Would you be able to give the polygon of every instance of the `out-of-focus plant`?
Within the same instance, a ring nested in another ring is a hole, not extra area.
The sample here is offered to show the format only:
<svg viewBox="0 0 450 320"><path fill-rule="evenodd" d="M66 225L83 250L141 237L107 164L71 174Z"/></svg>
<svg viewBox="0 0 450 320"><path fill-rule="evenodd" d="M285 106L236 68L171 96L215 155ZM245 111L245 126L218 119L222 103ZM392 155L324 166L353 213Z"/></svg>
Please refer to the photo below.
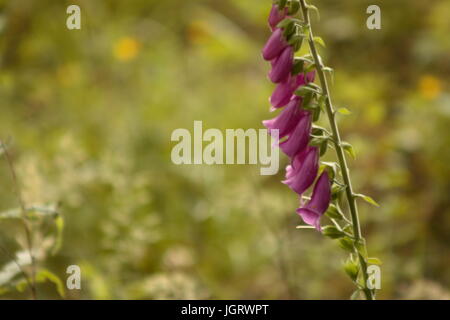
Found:
<svg viewBox="0 0 450 320"><path fill-rule="evenodd" d="M367 299L375 299L375 290L369 286L368 263L379 263L379 258L368 258L365 240L362 235L356 200L360 198L374 205L379 206L371 197L354 192L347 162L345 152L354 158L355 153L352 145L342 140L336 121L337 114L350 114L347 108L337 108L333 106L326 75L334 73L330 67L325 66L316 45L326 46L322 38L313 35L310 19L310 11L320 12L315 6L307 4L305 0L278 0L273 5L269 17L269 26L273 32L262 52L264 59L272 63L269 79L278 85L271 98L272 111L278 108L285 107L277 117L263 123L272 132L276 129L280 140L278 144L282 151L291 158L291 163L286 169L286 184L300 196L301 205L297 212L308 226L299 226L303 228L312 226L328 237L339 240L340 247L351 254L344 265L344 270L358 287L352 297L357 297L362 291ZM319 157L325 155L329 147L334 148L337 156L337 162L321 162L319 167ZM319 120L322 113L327 116L331 130L312 124ZM309 53L300 57L295 57L295 52L300 50L305 40L309 45ZM319 221L325 213L332 223L322 228ZM349 219L341 208L345 198L351 218ZM316 180L311 197L305 197L304 194ZM320 85L313 83L315 72L318 76Z"/></svg>
<svg viewBox="0 0 450 320"><path fill-rule="evenodd" d="M0 223L10 220L21 227L14 236L15 245L7 246L0 242L0 252L9 260L0 270L0 295L15 290L23 292L28 288L32 299L38 299L38 284L49 281L54 284L59 295L64 298L65 292L63 283L57 275L42 266L43 262L47 256L56 254L60 248L62 243L62 235L64 222L63 218L57 209L57 204L26 204L21 193L20 182L13 161L12 157L6 143L0 140L0 152L5 158L19 206L19 207L0 212ZM15 254L10 247L17 247Z"/></svg>

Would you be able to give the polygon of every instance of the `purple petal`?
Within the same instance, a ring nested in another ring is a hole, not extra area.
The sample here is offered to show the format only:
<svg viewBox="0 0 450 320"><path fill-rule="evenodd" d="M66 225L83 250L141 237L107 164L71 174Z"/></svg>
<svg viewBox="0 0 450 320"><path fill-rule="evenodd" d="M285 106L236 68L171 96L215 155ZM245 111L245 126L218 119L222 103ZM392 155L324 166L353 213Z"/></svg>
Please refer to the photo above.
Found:
<svg viewBox="0 0 450 320"><path fill-rule="evenodd" d="M266 43L262 51L262 55L265 60L269 61L275 59L288 45L287 41L284 38L282 29L276 29L272 34Z"/></svg>
<svg viewBox="0 0 450 320"><path fill-rule="evenodd" d="M283 111L276 117L270 120L263 121L264 126L269 129L269 132L276 129L279 130L279 139L291 133L295 129L296 125L302 117L302 112L299 107L300 107L301 99L300 97L294 97L289 103Z"/></svg>
<svg viewBox="0 0 450 320"><path fill-rule="evenodd" d="M296 211L301 217L306 224L313 226L320 232L321 232L320 220L321 216L315 212L305 208L300 208L296 210Z"/></svg>
<svg viewBox="0 0 450 320"><path fill-rule="evenodd" d="M316 182L311 199L306 205L298 209L297 208L297 213L301 216L305 223L315 226L319 231L321 230L319 222L320 218L327 210L331 200L331 183L329 179L328 173L324 171Z"/></svg>
<svg viewBox="0 0 450 320"><path fill-rule="evenodd" d="M289 74L285 81L282 82L277 85L270 99L270 102L272 106L272 111L282 107L289 103L294 93L299 87L304 85L314 80L314 71L307 74L306 81L305 80L304 74L292 75Z"/></svg>
<svg viewBox="0 0 450 320"><path fill-rule="evenodd" d="M313 183L317 175L318 170L318 166L319 156L318 149L314 147L309 147L306 152L301 152L293 161L290 172L287 172L287 179L282 182L286 184L294 191L301 196ZM298 162L296 165L296 160Z"/></svg>
<svg viewBox="0 0 450 320"><path fill-rule="evenodd" d="M294 54L292 46L287 46L281 53L278 58L274 61L272 69L269 75L270 80L275 83L279 83L285 81L290 74L293 64L293 54Z"/></svg>
<svg viewBox="0 0 450 320"><path fill-rule="evenodd" d="M280 22L285 18L286 18L288 12L288 8L286 6L283 10L279 10L278 7L278 5L273 5L269 15L268 23L271 28L272 31L276 29L275 28L279 22Z"/></svg>
<svg viewBox="0 0 450 320"><path fill-rule="evenodd" d="M293 131L286 140L280 143L280 147L283 152L287 155L292 158L299 152L303 150L307 146L309 139L311 127L311 117L310 113L305 111L302 117Z"/></svg>

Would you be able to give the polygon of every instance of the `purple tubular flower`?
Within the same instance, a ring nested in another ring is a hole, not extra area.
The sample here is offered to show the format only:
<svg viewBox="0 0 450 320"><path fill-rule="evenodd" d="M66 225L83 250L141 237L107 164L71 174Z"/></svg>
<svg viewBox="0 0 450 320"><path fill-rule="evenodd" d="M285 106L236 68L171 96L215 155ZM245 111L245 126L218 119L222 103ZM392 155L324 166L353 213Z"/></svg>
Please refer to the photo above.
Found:
<svg viewBox="0 0 450 320"><path fill-rule="evenodd" d="M315 185L311 199L305 206L303 206L296 210L297 212L307 224L315 227L319 231L321 231L320 220L321 217L327 210L331 200L331 183L328 174L325 170L319 178Z"/></svg>
<svg viewBox="0 0 450 320"><path fill-rule="evenodd" d="M266 43L262 51L262 55L265 60L268 61L275 59L288 45L288 44L283 35L283 30L281 29L276 29L272 34Z"/></svg>
<svg viewBox="0 0 450 320"><path fill-rule="evenodd" d="M288 104L291 98L294 93L299 87L304 85L314 80L314 71L307 74L306 80L303 73L294 76L290 74L286 79L286 80L278 84L270 99L271 104L274 109L280 108Z"/></svg>
<svg viewBox="0 0 450 320"><path fill-rule="evenodd" d="M279 139L291 133L295 128L297 124L303 115L304 111L300 110L301 98L299 97L293 97L293 98L282 112L276 117L270 120L263 121L263 125L268 129L270 135L272 130L279 130Z"/></svg>
<svg viewBox="0 0 450 320"><path fill-rule="evenodd" d="M301 196L313 183L317 175L319 163L319 150L315 147L307 147L305 150L297 154L293 160L291 165L287 166L286 171L286 179L282 182L287 185L294 191Z"/></svg>
<svg viewBox="0 0 450 320"><path fill-rule="evenodd" d="M272 63L272 69L269 75L270 80L274 83L279 83L285 80L289 75L292 69L293 63L293 58L294 52L292 46L287 46L281 53Z"/></svg>
<svg viewBox="0 0 450 320"><path fill-rule="evenodd" d="M271 10L269 16L268 22L270 27L272 31L274 31L278 23L282 21L285 17L286 18L288 12L288 8L286 6L283 10L279 10L278 7L278 5L273 5Z"/></svg>
<svg viewBox="0 0 450 320"><path fill-rule="evenodd" d="M311 127L311 115L309 112L305 111L302 116L295 128L285 141L279 144L279 146L283 152L287 155L292 158L298 153L304 150L308 143L310 135Z"/></svg>

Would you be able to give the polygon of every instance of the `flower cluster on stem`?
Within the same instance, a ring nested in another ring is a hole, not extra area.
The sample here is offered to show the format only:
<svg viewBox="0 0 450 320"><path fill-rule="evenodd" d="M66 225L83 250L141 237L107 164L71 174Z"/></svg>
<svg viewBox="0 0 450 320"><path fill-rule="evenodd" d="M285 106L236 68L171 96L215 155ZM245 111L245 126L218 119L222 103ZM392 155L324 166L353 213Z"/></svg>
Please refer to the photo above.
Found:
<svg viewBox="0 0 450 320"><path fill-rule="evenodd" d="M275 118L262 122L269 131L277 130L279 139L276 144L291 160L286 169L286 179L282 182L299 195L300 206L296 211L305 223L328 237L338 240L341 247L350 254L343 268L357 287L353 297L363 293L366 299L374 299L374 290L369 288L367 268L370 261L380 262L377 258L368 258L364 237L362 237L356 201L357 197L377 205L373 198L353 192L348 165L345 156L345 152L354 156L353 146L341 140L336 121L336 112L333 107L326 75L333 70L324 65L315 44L325 45L321 38L313 36L309 13L311 9L318 13L318 9L302 0L277 0L273 3L268 20L271 34L262 51L262 57L272 65L268 77L276 86L270 100L272 112L281 109L280 113ZM330 147L336 151L337 162L321 162L320 157L324 155ZM327 116L331 131L314 124L320 119L322 112ZM310 53L300 57L295 56L304 43L307 43ZM325 215L332 221L330 225L321 227L321 218ZM340 208L345 199L350 215L349 219ZM308 198L305 194L310 188L312 192ZM319 84L313 83L317 74Z"/></svg>

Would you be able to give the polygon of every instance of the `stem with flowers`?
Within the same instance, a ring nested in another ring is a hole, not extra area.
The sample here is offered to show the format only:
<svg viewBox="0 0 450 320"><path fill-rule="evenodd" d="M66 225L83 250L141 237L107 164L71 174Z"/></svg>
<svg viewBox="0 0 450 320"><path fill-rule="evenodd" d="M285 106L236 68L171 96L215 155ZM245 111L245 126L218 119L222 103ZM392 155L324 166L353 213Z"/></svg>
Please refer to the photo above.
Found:
<svg viewBox="0 0 450 320"><path fill-rule="evenodd" d="M272 34L263 50L263 58L271 62L272 68L268 78L277 85L271 99L272 111L285 107L276 118L262 122L272 135L277 131L281 150L291 158L291 163L286 169L286 179L284 183L300 196L300 207L297 212L304 222L332 239L337 239L341 248L350 254L343 268L357 287L351 298L357 298L362 292L367 300L375 300L375 290L369 285L368 264L380 264L378 259L368 257L365 240L362 236L356 199L360 198L376 206L374 199L364 195L354 193L345 152L354 156L354 149L348 142L342 141L336 121L336 113L349 113L346 108L334 110L326 75L333 70L324 65L315 44L324 45L323 39L313 36L310 20L310 10L319 11L316 7L309 4L304 0L275 0L269 18ZM335 148L338 162L319 162L319 158L327 152L328 147ZM326 113L331 130L312 124L319 120L322 112ZM299 50L306 39L311 53L297 58L294 53ZM345 195L350 213L349 220L339 206ZM319 222L325 214L333 224L322 227ZM310 198L303 195L316 181ZM317 72L320 85L313 83ZM310 226L299 226L303 228Z"/></svg>

